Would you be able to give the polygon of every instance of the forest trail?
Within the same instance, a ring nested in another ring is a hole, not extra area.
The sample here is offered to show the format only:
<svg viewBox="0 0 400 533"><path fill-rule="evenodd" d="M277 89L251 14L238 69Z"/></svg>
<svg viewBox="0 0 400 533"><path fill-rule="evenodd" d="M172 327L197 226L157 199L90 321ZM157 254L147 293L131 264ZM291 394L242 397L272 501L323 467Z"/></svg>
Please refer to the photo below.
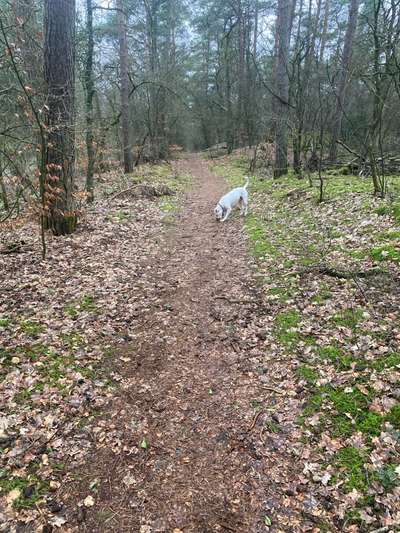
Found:
<svg viewBox="0 0 400 533"><path fill-rule="evenodd" d="M279 386L266 368L261 378L257 365L265 347L255 333L260 298L240 219L236 215L225 224L217 224L211 215L215 202L227 188L226 184L211 173L205 161L193 157L177 162L179 173L192 174L193 184L172 227L166 230L166 241L155 258L149 260L150 280L160 296L157 304L141 310L140 326L135 330L135 340L125 345L118 355L122 379L120 396L113 402L102 425L108 436L117 435L115 447L99 443L79 477L79 481L66 486L72 499L84 500L94 482L97 491L95 507L81 509L68 523L75 522L79 531L152 532L200 532L229 531L252 533L269 530L270 514L281 517L271 531L303 531L288 526L297 522L295 516L289 517L285 493L293 496L290 489L291 463L285 431L278 434L265 430L266 407L277 407L282 397L273 388Z"/></svg>

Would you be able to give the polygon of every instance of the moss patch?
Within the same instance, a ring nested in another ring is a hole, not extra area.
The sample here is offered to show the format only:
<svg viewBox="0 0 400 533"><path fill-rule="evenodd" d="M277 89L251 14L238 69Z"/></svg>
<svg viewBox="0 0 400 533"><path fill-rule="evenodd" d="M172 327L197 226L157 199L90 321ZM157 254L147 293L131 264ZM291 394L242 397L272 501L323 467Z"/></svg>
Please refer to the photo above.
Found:
<svg viewBox="0 0 400 533"><path fill-rule="evenodd" d="M393 245L386 244L386 245L378 247L371 249L370 256L376 261L387 261L400 262L400 248L392 246Z"/></svg>
<svg viewBox="0 0 400 533"><path fill-rule="evenodd" d="M0 495L5 496L14 490L19 491L20 496L13 501L13 507L17 509L28 509L36 506L36 505L48 490L48 485L35 475L28 475L26 478L14 476L7 476L6 471L0 470Z"/></svg>
<svg viewBox="0 0 400 533"><path fill-rule="evenodd" d="M353 447L345 447L337 452L336 457L336 464L345 475L345 489L349 492L354 489L363 491L367 489L368 481L364 465L366 461L366 458L362 451Z"/></svg>
<svg viewBox="0 0 400 533"><path fill-rule="evenodd" d="M23 332L30 336L35 338L45 331L45 326L42 325L36 321L28 320L24 320L26 321L21 322L20 327Z"/></svg>
<svg viewBox="0 0 400 533"><path fill-rule="evenodd" d="M344 309L340 311L332 317L332 321L337 325L354 329L363 318L363 309L356 309L350 308L348 309Z"/></svg>
<svg viewBox="0 0 400 533"><path fill-rule="evenodd" d="M277 255L277 251L273 244L268 240L266 230L264 226L260 220L256 216L249 215L246 219L245 223L245 227L248 233L251 245L251 251L254 256L259 259L268 257L266 256L274 257Z"/></svg>
<svg viewBox="0 0 400 533"><path fill-rule="evenodd" d="M287 347L291 347L300 340L300 335L297 329L296 329L301 319L300 313L296 310L290 309L292 310L285 311L278 314L275 319L275 327L277 339L281 343Z"/></svg>

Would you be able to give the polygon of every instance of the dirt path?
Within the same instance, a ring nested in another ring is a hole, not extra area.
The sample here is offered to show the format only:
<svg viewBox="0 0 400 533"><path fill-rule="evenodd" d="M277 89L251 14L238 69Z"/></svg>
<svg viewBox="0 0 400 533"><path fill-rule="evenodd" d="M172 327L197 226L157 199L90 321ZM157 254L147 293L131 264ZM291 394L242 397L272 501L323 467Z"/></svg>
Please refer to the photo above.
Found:
<svg viewBox="0 0 400 533"><path fill-rule="evenodd" d="M237 216L225 224L217 224L210 215L215 201L227 187L223 182L209 172L206 162L193 158L179 162L179 171L192 174L194 183L173 226L169 230L157 256L149 261L143 272L159 299L141 311L140 327L135 331L134 339L124 346L116 362L122 381L122 392L93 433L97 451L69 490L79 492L80 502L89 494L94 494L95 506L82 508L68 521L77 524L78 531L153 532L207 532L222 531L251 532L266 531L271 516L275 521L272 531L308 531L294 525L298 518L288 515L291 493L290 474L290 448L285 442L285 425L277 436L266 428L272 412L283 409L280 395L272 390L281 377L259 368L265 347L257 328L257 313L268 311L259 307L260 299L240 220Z"/></svg>

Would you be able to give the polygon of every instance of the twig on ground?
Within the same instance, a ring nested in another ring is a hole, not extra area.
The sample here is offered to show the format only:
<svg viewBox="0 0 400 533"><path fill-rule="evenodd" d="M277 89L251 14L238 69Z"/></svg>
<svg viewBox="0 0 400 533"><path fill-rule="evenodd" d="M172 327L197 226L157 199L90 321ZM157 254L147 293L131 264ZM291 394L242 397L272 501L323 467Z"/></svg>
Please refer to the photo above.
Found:
<svg viewBox="0 0 400 533"><path fill-rule="evenodd" d="M262 304L258 303L260 302L249 300L241 300L231 299L225 296L215 296L215 299L219 299L227 301L229 303L235 304L239 304L254 305L262 307Z"/></svg>
<svg viewBox="0 0 400 533"><path fill-rule="evenodd" d="M277 394L284 394L284 391L268 386L263 386L263 389L271 391Z"/></svg>
<svg viewBox="0 0 400 533"><path fill-rule="evenodd" d="M263 413L264 415L264 411L259 411L254 417L252 422L250 426L247 431L250 432L253 430L259 418Z"/></svg>
<svg viewBox="0 0 400 533"><path fill-rule="evenodd" d="M313 265L311 266L305 267L299 271L301 274L313 272L318 272L318 273L341 279L353 279L357 277L360 278L366 278L385 273L382 269L376 268L371 269L364 271L348 271L337 269L332 268L324 265Z"/></svg>

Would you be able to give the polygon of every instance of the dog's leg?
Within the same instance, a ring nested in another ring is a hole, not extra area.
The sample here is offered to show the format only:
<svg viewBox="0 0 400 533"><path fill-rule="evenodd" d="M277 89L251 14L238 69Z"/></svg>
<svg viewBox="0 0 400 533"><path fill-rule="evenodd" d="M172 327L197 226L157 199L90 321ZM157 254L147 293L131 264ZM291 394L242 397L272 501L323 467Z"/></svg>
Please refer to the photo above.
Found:
<svg viewBox="0 0 400 533"><path fill-rule="evenodd" d="M226 213L224 217L221 221L223 222L226 221L232 210L229 206L226 210Z"/></svg>

